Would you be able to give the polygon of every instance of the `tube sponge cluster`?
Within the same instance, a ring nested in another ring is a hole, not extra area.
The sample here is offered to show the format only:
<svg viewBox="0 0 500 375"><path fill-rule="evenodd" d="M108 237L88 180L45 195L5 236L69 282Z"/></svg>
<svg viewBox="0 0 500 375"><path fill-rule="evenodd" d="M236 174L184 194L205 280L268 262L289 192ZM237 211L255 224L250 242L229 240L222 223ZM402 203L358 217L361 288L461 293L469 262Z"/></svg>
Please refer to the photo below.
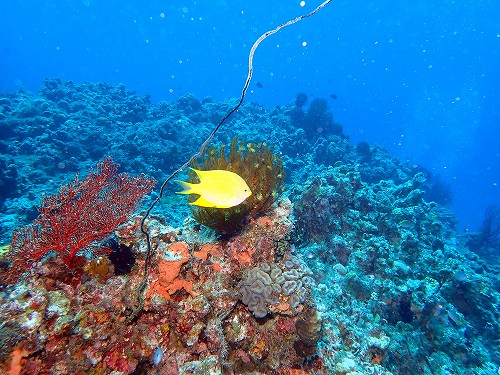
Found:
<svg viewBox="0 0 500 375"><path fill-rule="evenodd" d="M271 265L264 263L250 270L242 280L240 286L241 300L248 308L253 313L256 318L262 318L266 316L269 311L277 311L273 307L278 305L289 307L284 311L279 312L295 314L299 312L298 307L305 302L309 292L309 288L314 282L310 276L311 272L300 265L296 260L292 258L281 263L274 263Z"/></svg>

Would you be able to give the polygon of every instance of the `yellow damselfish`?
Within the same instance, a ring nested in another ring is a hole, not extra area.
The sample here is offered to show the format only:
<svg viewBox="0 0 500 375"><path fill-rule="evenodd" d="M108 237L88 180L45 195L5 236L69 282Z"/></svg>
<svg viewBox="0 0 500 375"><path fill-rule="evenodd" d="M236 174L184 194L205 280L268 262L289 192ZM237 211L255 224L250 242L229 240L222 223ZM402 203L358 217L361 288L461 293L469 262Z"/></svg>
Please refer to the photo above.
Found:
<svg viewBox="0 0 500 375"><path fill-rule="evenodd" d="M191 168L197 175L200 181L198 184L189 183L184 181L174 180L184 188L184 190L176 193L181 194L195 194L199 195L199 199L189 204L203 207L224 208L228 208L236 206L246 200L252 193L246 182L237 174L233 172L225 170L214 170L202 171Z"/></svg>

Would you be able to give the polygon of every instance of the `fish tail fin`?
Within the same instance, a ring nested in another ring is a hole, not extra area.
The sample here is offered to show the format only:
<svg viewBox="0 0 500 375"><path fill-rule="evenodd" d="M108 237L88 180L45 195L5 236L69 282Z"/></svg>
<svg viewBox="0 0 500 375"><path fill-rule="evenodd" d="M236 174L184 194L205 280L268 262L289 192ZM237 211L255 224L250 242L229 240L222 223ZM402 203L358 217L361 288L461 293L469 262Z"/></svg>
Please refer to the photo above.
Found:
<svg viewBox="0 0 500 375"><path fill-rule="evenodd" d="M175 192L178 194L196 194L196 193L193 188L193 184L183 181L179 180L175 180L173 181L177 183L184 189L181 191Z"/></svg>

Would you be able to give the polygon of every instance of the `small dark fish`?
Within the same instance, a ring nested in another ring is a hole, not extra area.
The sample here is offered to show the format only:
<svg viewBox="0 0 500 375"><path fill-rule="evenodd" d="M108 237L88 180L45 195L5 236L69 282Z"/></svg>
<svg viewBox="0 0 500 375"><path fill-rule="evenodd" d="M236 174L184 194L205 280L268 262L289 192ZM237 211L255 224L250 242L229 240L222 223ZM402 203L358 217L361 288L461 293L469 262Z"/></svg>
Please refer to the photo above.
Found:
<svg viewBox="0 0 500 375"><path fill-rule="evenodd" d="M330 93L330 98L334 99L335 100L336 100L338 96L336 94L332 93L331 95Z"/></svg>
<svg viewBox="0 0 500 375"><path fill-rule="evenodd" d="M261 82L257 82L256 85L258 88L263 88L263 84Z"/></svg>

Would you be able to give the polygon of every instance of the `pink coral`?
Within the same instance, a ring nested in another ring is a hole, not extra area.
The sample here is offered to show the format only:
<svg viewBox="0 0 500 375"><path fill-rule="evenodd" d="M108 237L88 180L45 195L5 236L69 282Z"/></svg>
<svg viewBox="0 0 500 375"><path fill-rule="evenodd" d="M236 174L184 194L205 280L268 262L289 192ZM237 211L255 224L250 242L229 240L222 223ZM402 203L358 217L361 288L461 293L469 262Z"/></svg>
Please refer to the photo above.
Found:
<svg viewBox="0 0 500 375"><path fill-rule="evenodd" d="M98 163L96 170L91 172L84 180L79 181L77 176L73 182L62 187L55 196L44 196L39 210L40 214L31 225L15 230L12 240L12 244L9 258L12 264L8 271L1 279L7 283L13 283L47 252L54 250L63 258L66 265L70 265L76 253L84 248L91 246L100 241L110 234L121 224L127 221L133 213L142 197L151 191L155 184L155 180L142 175L132 177L125 173L117 174L118 164L108 157ZM101 247L100 252L107 251Z"/></svg>

